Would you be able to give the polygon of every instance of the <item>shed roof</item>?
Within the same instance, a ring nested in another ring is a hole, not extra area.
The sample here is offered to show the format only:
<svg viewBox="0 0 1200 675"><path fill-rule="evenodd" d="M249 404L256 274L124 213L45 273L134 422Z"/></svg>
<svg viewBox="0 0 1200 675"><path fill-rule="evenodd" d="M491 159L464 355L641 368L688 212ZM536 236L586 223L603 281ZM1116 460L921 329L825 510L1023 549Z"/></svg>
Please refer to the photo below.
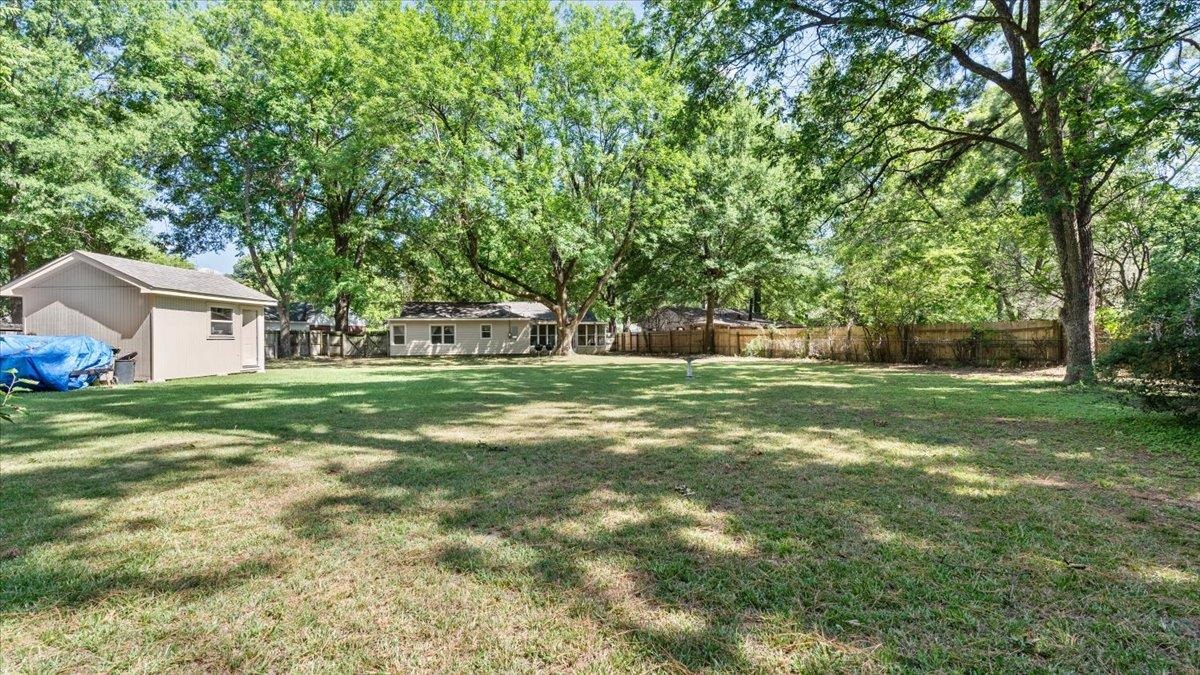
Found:
<svg viewBox="0 0 1200 675"><path fill-rule="evenodd" d="M174 267L85 251L76 250L3 286L0 290L6 295L14 295L13 291L38 277L73 260L82 260L142 288L145 292L190 295L252 302L256 304L268 304L276 302L273 298L219 273Z"/></svg>

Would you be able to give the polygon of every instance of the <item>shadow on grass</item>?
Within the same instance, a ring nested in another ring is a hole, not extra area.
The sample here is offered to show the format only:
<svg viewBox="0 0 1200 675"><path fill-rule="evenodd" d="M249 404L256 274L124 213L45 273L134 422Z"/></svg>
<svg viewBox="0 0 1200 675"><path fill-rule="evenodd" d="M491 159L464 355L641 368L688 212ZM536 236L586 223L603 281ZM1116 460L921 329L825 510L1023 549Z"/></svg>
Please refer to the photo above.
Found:
<svg viewBox="0 0 1200 675"><path fill-rule="evenodd" d="M28 467L5 479L0 510L7 537L22 549L86 534L90 516L64 505L83 499L111 500L242 471L269 470L267 456L324 444L350 452L384 453L385 459L361 469L335 458L322 465L338 490L291 503L279 521L299 537L320 544L403 520L432 519L441 535L431 558L440 568L482 584L514 589L589 617L663 668L751 668L783 662L819 667L891 664L914 668L1177 667L1199 658L1187 632L1170 628L1200 616L1196 492L1200 443L1167 419L1137 415L1087 394L1069 394L1051 383L809 364L701 364L697 381L685 382L678 363L543 363L526 359L428 367L407 362L332 372L324 366L275 371L266 376L200 380L36 400L31 406L38 434L4 439L2 455L21 457L62 450L98 436L118 440L134 433L191 432L218 439L224 449L149 447ZM78 586L79 573L17 559L0 563L0 581L28 580L0 597L0 610L87 602L101 590L145 585L117 573L100 587ZM156 590L174 592L244 579L275 568L253 562L244 570L168 582ZM1171 581L1144 575L1146 569L1175 572ZM1152 516L1130 516L1150 500Z"/></svg>

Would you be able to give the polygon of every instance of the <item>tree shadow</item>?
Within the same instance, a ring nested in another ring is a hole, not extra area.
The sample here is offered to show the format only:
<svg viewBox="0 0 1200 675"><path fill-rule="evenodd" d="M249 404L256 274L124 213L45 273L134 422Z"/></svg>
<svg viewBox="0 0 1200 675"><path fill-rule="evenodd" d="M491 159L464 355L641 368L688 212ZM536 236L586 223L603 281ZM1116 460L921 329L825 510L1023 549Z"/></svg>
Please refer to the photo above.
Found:
<svg viewBox="0 0 1200 675"><path fill-rule="evenodd" d="M332 381L327 370L309 367L264 378L241 377L92 392L30 404L45 433L4 441L0 456L36 457L131 434L186 433L213 439L221 451L163 446L24 467L6 480L0 513L20 548L86 534L94 517L63 505L84 498L111 500L244 471L269 471L273 457L300 453L337 485L288 504L277 521L295 536L319 544L355 536L376 537L398 523L430 523L429 560L447 573L554 603L590 619L659 668L827 668L1005 668L1179 666L1200 658L1186 631L1166 628L1200 615L1200 572L1196 564L1200 443L1165 419L1135 414L1047 382L816 364L703 363L690 383L674 363L495 363L490 360L440 368L406 363L358 368ZM106 589L140 583L118 575L99 589L78 588L49 565L37 582L0 603L0 609L85 602ZM215 574L216 585L277 569L273 561ZM0 580L40 573L18 560L0 563ZM182 577L162 587L171 592L205 587ZM1146 502L1155 504L1151 516L1131 518ZM359 465L353 453L369 454L376 460Z"/></svg>

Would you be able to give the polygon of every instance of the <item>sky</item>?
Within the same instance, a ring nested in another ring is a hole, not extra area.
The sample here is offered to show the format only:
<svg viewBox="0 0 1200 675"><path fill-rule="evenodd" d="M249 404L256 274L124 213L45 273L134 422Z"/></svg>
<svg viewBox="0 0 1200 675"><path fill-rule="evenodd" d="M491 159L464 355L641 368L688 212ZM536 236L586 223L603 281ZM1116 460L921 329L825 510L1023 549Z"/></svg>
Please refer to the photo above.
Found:
<svg viewBox="0 0 1200 675"><path fill-rule="evenodd" d="M223 250L203 253L187 258L198 268L204 268L211 269L224 274L230 274L233 270L234 263L241 254L235 245L229 244ZM610 6L622 5L631 9L636 16L640 18L643 14L644 4L642 0L581 0L587 4L594 4ZM151 223L153 234L159 234L165 231L169 226L164 222Z"/></svg>

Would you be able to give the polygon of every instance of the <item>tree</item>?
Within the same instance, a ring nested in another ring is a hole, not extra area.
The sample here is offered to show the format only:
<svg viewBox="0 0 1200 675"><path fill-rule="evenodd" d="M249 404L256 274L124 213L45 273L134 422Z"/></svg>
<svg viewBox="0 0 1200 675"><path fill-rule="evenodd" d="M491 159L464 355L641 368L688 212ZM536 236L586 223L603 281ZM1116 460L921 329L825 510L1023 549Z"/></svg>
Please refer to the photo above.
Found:
<svg viewBox="0 0 1200 675"><path fill-rule="evenodd" d="M554 10L546 2L502 6L459 4L443 6L438 18L445 40L439 62L457 74L451 89L431 95L429 108L438 124L440 180L443 185L432 206L438 224L445 226L478 279L498 293L541 302L556 316L556 353L570 353L576 328L627 259L639 235L656 218L654 192L659 181L663 151L662 124L675 102L674 88L654 63L640 55L634 43L635 24L629 12L582 7Z"/></svg>
<svg viewBox="0 0 1200 675"><path fill-rule="evenodd" d="M790 271L787 263L792 254L783 231L791 176L770 151L777 132L770 120L762 115L751 101L741 97L730 104L704 113L693 137L683 144L688 159L682 166L673 204L678 214L673 226L661 235L653 256L653 277L664 289L663 296L689 300L701 299L706 307L706 350L715 351L714 316L718 303Z"/></svg>
<svg viewBox="0 0 1200 675"><path fill-rule="evenodd" d="M848 156L874 164L865 174L865 195L888 170L955 160L968 150L986 145L1006 151L1030 181L1056 252L1063 292L1062 318L1067 339L1067 383L1093 379L1096 296L1093 222L1097 195L1129 155L1157 139L1174 138L1194 127L1198 84L1195 4L1136 4L1114 0L1043 7L1042 0L988 0L921 3L892 0L772 2L717 4L696 0L663 3L657 15L694 59L701 88L715 81L712 74L750 66L772 81L803 81L813 128L830 132L823 140L848 140Z"/></svg>
<svg viewBox="0 0 1200 675"><path fill-rule="evenodd" d="M157 254L149 239L148 217L153 216L151 167L174 154L194 122L194 103L176 94L204 79L206 54L184 15L155 0L98 0L94 2L11 2L0 8L0 247L5 253L0 278L11 279L73 249L82 248L140 258ZM19 301L13 308L14 320L21 321Z"/></svg>
<svg viewBox="0 0 1200 675"><path fill-rule="evenodd" d="M415 9L386 5L371 8L307 7L286 3L232 2L212 8L201 17L201 26L211 48L219 54L217 76L201 97L203 121L186 158L168 175L176 249L192 252L219 248L231 241L247 254L255 285L279 300L282 344L289 345L288 306L301 295L321 305L333 304L336 327L346 331L352 304L381 286L374 274L400 235L422 161L415 149L421 138L420 121L403 88L389 85L395 79L405 84L419 60L415 37L429 26Z"/></svg>

